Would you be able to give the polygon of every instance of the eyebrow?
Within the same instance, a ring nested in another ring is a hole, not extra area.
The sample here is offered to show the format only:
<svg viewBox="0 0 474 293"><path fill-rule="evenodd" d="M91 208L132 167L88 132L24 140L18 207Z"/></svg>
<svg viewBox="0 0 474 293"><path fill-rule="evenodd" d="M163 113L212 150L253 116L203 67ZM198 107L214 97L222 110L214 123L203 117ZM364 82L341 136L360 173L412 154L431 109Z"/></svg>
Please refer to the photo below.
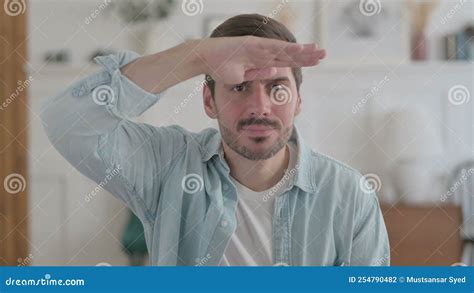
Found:
<svg viewBox="0 0 474 293"><path fill-rule="evenodd" d="M267 83L281 82L283 81L290 82L290 80L289 78L285 76L283 76L279 77L270 79L262 80L262 82ZM237 84L230 84L225 86L227 86L234 87L232 86L243 85L247 84L252 81L245 81L244 82ZM253 81L255 80L251 80Z"/></svg>
<svg viewBox="0 0 474 293"><path fill-rule="evenodd" d="M273 78L274 79L262 80L267 83L271 82L286 81L290 82L290 79L288 77L284 76L281 77Z"/></svg>

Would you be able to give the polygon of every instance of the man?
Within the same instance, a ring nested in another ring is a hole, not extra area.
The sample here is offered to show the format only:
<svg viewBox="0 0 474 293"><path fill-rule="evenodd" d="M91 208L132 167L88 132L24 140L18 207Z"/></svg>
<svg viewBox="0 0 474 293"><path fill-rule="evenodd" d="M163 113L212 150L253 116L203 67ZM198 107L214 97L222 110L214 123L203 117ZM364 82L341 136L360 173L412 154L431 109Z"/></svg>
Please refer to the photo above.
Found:
<svg viewBox="0 0 474 293"><path fill-rule="evenodd" d="M143 223L152 265L324 265L389 265L389 242L376 194L361 187L361 175L355 170L335 160L309 149L294 126L294 120L303 105L298 89L302 81L301 67L317 65L326 53L314 44L299 45L290 31L278 21L255 14L243 14L229 19L215 29L210 38L186 42L168 50L147 56L127 52L95 58L105 69L74 84L45 105L42 117L48 136L59 152L82 173L98 183L107 179L104 188L125 202ZM158 101L162 92L180 82L201 74L206 75L203 97L205 112L209 117L218 121L219 131L209 128L193 134L178 126L159 127L133 122L128 119L140 115Z"/></svg>

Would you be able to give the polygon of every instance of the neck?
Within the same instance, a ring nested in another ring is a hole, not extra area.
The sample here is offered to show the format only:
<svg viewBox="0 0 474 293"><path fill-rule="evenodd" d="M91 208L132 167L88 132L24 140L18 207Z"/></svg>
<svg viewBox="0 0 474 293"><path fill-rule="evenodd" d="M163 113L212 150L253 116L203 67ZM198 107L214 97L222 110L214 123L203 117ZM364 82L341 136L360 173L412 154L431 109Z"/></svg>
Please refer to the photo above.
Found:
<svg viewBox="0 0 474 293"><path fill-rule="evenodd" d="M245 186L257 192L263 191L269 189L279 182L284 175L289 163L289 151L287 145L284 147L272 157L266 160L260 160L256 161L245 158L233 150L223 142L223 146L225 158L230 168L230 173L232 177Z"/></svg>

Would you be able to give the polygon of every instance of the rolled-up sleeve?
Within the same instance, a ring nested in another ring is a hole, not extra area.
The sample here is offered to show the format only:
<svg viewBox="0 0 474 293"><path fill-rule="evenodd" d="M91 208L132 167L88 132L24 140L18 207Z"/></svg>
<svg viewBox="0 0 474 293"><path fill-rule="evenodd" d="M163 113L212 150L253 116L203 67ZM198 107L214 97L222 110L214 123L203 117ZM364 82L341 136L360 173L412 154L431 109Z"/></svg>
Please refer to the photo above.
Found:
<svg viewBox="0 0 474 293"><path fill-rule="evenodd" d="M139 116L157 102L161 95L147 92L134 83L121 73L119 68L140 57L136 52L124 51L120 53L97 57L94 60L103 66L102 70L76 82L49 100L43 105L40 117L49 140L62 156L72 164L75 168L126 203L139 218L149 221L153 218L158 202L158 192L161 175L166 166L166 162L179 148L178 144L182 144L180 133L176 128L156 127L147 124L134 122L129 119Z"/></svg>

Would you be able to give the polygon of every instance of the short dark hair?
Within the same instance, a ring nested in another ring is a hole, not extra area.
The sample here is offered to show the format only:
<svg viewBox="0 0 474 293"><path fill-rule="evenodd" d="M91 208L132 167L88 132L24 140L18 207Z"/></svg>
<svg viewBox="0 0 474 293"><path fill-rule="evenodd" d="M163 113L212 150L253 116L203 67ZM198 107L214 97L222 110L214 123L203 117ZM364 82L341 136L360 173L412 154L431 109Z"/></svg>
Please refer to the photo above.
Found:
<svg viewBox="0 0 474 293"><path fill-rule="evenodd" d="M296 38L283 24L272 18L256 14L242 14L235 16L228 19L214 29L209 38L221 37L244 36L254 36L275 39L296 43ZM302 81L302 72L301 67L293 67L292 70L298 92ZM214 96L215 88L215 82L210 75L206 75L206 80L211 92L212 96Z"/></svg>

